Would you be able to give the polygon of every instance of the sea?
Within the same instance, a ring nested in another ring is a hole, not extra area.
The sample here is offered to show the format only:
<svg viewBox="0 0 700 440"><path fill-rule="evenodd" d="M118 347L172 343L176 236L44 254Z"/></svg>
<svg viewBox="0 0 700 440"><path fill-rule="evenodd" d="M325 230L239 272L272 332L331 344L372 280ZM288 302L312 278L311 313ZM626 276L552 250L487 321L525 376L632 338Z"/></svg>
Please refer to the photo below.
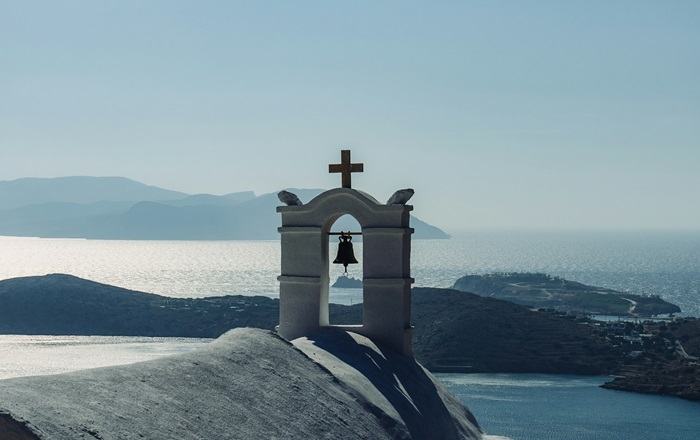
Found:
<svg viewBox="0 0 700 440"><path fill-rule="evenodd" d="M546 273L589 284L640 294L656 294L680 306L685 316L700 316L700 231L472 231L455 234L450 240L413 240L411 271L417 286L449 287L462 275L518 271ZM279 241L135 241L0 237L0 279L54 273L65 273L121 287L175 297L201 297L230 294L277 296L280 252ZM661 439L700 439L700 404L670 397L606 390L599 387L608 377L513 374L438 374L441 381L472 410L486 433L516 440ZM0 379L39 374L53 374L80 369L130 363L194 349L208 341L183 338L128 338L4 335L0 337ZM359 289L331 289L331 301L348 304L362 301ZM362 263L349 267L349 276L361 277ZM342 267L332 266L331 280L342 274ZM362 243L354 244L357 257L362 256Z"/></svg>

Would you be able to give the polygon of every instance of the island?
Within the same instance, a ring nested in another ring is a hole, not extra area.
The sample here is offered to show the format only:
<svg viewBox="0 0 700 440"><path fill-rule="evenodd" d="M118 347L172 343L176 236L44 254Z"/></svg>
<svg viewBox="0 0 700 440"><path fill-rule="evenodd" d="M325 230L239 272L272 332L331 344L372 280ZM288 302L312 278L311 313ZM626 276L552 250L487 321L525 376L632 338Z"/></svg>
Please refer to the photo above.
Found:
<svg viewBox="0 0 700 440"><path fill-rule="evenodd" d="M482 275L467 275L460 278L455 282L453 288L485 296L509 301L514 303L537 308L549 308L561 311L588 314L618 316L640 316L645 317L677 313L681 311L679 307L664 300L656 295L639 295L585 284L541 273L494 273Z"/></svg>
<svg viewBox="0 0 700 440"><path fill-rule="evenodd" d="M343 275L338 277L336 281L330 286L336 288L355 289L361 289L363 285L362 280L347 275Z"/></svg>
<svg viewBox="0 0 700 440"><path fill-rule="evenodd" d="M612 375L614 380L605 386L623 390L667 394L700 401L700 370L697 359L700 355L700 319L680 318L659 322L596 321L583 316L550 309L537 310L510 302L451 289L413 288L412 295L415 358L432 372L495 372ZM279 300L262 296L227 296L200 298L172 298L115 287L67 275L52 275L0 280L0 334L15 334L149 336L170 336L216 338L233 328L254 327L272 330L278 322ZM350 305L329 304L331 322L361 322L362 304Z"/></svg>

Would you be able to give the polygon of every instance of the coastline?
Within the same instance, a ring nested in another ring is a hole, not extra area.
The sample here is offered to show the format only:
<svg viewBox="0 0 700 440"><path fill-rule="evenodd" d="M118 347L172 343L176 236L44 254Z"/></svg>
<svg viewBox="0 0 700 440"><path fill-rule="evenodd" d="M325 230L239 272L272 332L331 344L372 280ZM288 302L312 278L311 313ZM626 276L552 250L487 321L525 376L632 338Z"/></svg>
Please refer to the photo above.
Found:
<svg viewBox="0 0 700 440"><path fill-rule="evenodd" d="M700 329L694 320L637 324L626 322L602 323L558 312L533 310L513 303L448 289L414 288L412 298L414 317L414 350L416 358L432 372L582 374L587 375L614 374L626 377L611 386L631 391L641 390L674 395L695 400L699 394L682 392L684 384L677 377L689 378L691 389L697 389L699 376L656 373L650 380L645 374L651 371L664 371L669 362L680 362L681 371L693 359L679 360L680 352L695 356L700 345ZM173 298L118 288L66 275L52 275L0 281L0 333L127 336L194 337L213 338L235 327L254 327L272 330L277 323L278 300L265 297L229 296L195 299ZM362 304L348 306L330 304L331 323L361 322ZM671 342L671 338L686 339L681 352ZM650 389L644 385L652 380L667 386Z"/></svg>

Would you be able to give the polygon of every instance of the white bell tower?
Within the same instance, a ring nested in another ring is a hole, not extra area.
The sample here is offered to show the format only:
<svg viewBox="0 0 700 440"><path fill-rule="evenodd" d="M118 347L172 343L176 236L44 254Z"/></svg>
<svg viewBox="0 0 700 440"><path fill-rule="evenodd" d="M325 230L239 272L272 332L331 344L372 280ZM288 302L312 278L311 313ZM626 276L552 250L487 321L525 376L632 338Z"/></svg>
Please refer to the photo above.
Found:
<svg viewBox="0 0 700 440"><path fill-rule="evenodd" d="M341 215L350 214L360 223L363 240L363 324L356 326L347 325L333 326L367 336L375 342L407 355L412 355L411 286L414 280L410 276L411 235L414 231L409 227L411 206L400 203L382 204L368 194L351 188L351 172L363 172L363 164L351 164L349 150L342 150L342 164L330 165L329 172L341 172L343 187L326 191L304 205L297 199L277 208L282 217L281 236L280 314L278 333L288 340L310 335L329 325L328 304L329 294L329 235L331 226Z"/></svg>

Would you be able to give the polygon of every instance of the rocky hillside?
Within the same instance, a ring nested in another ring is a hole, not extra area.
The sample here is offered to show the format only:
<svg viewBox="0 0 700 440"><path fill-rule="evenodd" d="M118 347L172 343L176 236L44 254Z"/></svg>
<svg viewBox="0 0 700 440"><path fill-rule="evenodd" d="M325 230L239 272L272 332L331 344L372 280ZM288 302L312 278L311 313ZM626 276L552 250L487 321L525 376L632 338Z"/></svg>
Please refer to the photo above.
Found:
<svg viewBox="0 0 700 440"><path fill-rule="evenodd" d="M691 356L698 358L700 358L700 319L689 319L679 322L672 322L667 327L667 331L681 343L686 353Z"/></svg>
<svg viewBox="0 0 700 440"><path fill-rule="evenodd" d="M178 299L124 289L82 279L68 275L55 274L39 277L25 277L0 281L0 334L48 334L154 336L217 337L232 328L246 326L272 329L278 323L278 301L265 297L228 296L199 299Z"/></svg>
<svg viewBox="0 0 700 440"><path fill-rule="evenodd" d="M485 372L520 372L598 374L606 373L615 368L620 354L589 326L581 325L573 317L530 310L516 304L449 289L415 288L413 292L412 301L413 319L415 323L415 339L414 346L416 355L430 371Z"/></svg>

